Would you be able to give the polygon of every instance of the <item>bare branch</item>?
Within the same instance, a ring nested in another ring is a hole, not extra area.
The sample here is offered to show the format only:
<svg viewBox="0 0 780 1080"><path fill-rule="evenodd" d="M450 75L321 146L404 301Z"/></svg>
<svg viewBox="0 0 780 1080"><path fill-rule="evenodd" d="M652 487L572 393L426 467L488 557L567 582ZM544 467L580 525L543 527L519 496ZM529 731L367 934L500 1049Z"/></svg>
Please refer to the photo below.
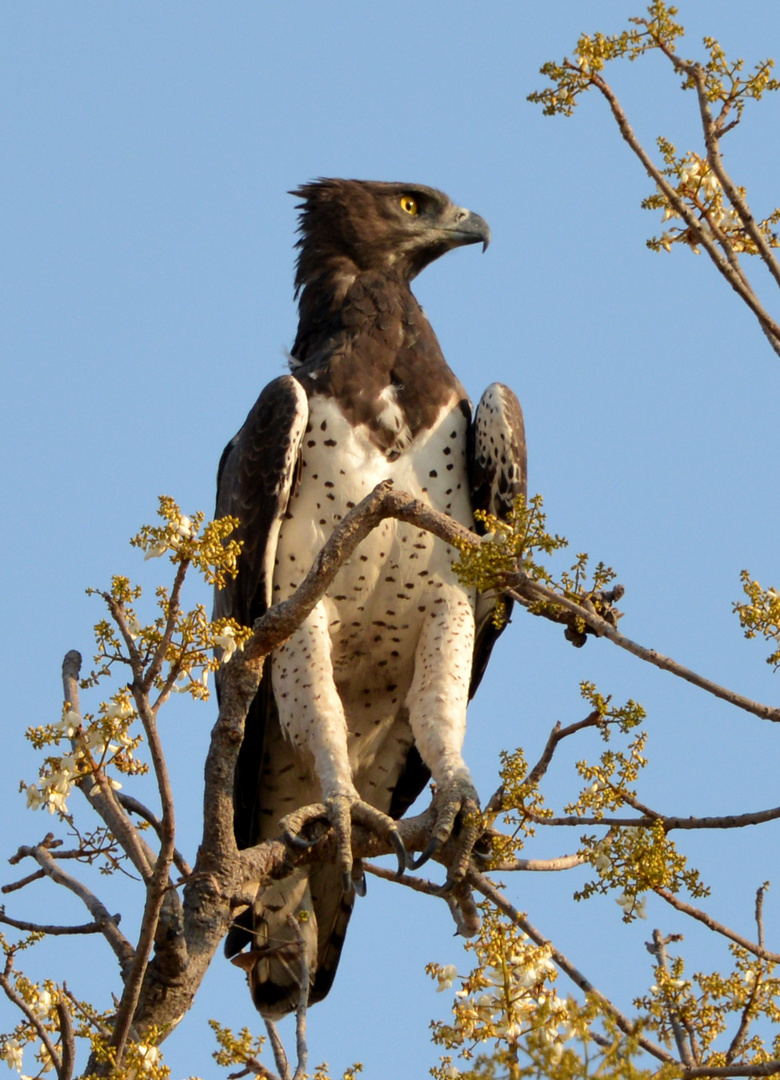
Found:
<svg viewBox="0 0 780 1080"><path fill-rule="evenodd" d="M102 926L95 922L72 926L38 924L15 919L7 915L4 907L0 907L0 922L26 932L40 933L54 936L61 935L79 935L99 933L103 932ZM118 925L120 917L116 914L113 918L115 924Z"/></svg>
<svg viewBox="0 0 780 1080"><path fill-rule="evenodd" d="M0 889L0 893L7 894L16 891L37 880L43 879L46 875L43 870L38 870L16 882L4 885Z"/></svg>
<svg viewBox="0 0 780 1080"><path fill-rule="evenodd" d="M286 921L294 929L300 954L300 991L296 1011L296 1049L297 1065L292 1080L301 1080L305 1076L308 1059L308 1050L306 1040L306 1020L309 1000L310 972L308 957L303 936L298 922L291 914Z"/></svg>
<svg viewBox="0 0 780 1080"><path fill-rule="evenodd" d="M764 934L763 907L765 895L769 887L769 882L764 882L759 888L756 893L755 912L755 918L757 926L759 948L764 948Z"/></svg>
<svg viewBox="0 0 780 1080"><path fill-rule="evenodd" d="M269 1039L272 1049L276 1066L279 1071L280 1080L291 1080L289 1064L285 1050L275 1022L269 1019L265 1019L265 1024Z"/></svg>
<svg viewBox="0 0 780 1080"><path fill-rule="evenodd" d="M562 728L559 721L553 728L541 755L537 763L529 772L524 782L530 786L537 784L545 774L551 762L558 744L564 739L585 728L596 726L603 726L604 721L600 713L596 709L583 720Z"/></svg>
<svg viewBox="0 0 780 1080"><path fill-rule="evenodd" d="M780 954L770 952L763 947L763 942L755 944L724 925L719 923L705 912L687 903L664 888L656 888L655 893L677 910L700 922L714 932L728 938L759 958L774 963L780 963Z"/></svg>
<svg viewBox="0 0 780 1080"><path fill-rule="evenodd" d="M589 859L581 854L576 853L568 855L546 859L525 859L509 860L495 863L491 863L491 871L555 872L568 870L587 863Z"/></svg>
<svg viewBox="0 0 780 1080"><path fill-rule="evenodd" d="M133 960L134 952L132 945L119 930L115 919L89 889L62 869L44 845L37 845L33 847L21 847L17 855L21 857L30 857L36 860L47 877L59 885L64 887L79 897L89 910L118 959L124 978L129 970Z"/></svg>
<svg viewBox="0 0 780 1080"><path fill-rule="evenodd" d="M74 1030L70 1011L64 998L60 997L56 1005L61 1038L61 1065L58 1080L71 1080L75 1069L76 1047Z"/></svg>
<svg viewBox="0 0 780 1080"><path fill-rule="evenodd" d="M709 680L658 652L644 647L621 634L607 621L523 574L512 579L506 594L526 606L541 601L567 610L594 630L597 636L604 637L641 659L673 674L723 700L763 719L780 722L780 709L769 707L742 696Z"/></svg>

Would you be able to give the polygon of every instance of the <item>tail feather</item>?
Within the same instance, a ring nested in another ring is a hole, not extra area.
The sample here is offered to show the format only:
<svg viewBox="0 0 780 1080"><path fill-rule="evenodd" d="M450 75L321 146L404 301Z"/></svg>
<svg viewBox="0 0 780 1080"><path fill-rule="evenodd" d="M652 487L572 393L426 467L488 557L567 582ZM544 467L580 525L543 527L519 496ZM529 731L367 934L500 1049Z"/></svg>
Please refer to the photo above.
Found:
<svg viewBox="0 0 780 1080"><path fill-rule="evenodd" d="M343 895L339 872L335 867L315 865L298 869L282 880L273 882L259 890L253 907L239 916L226 941L226 951L234 963L246 971L254 1003L262 1015L269 1019L278 1019L296 1008L300 999L301 977L301 939L305 950L309 973L309 1002L313 1004L325 997L333 982L355 896ZM296 920L297 925L290 925L290 915ZM237 951L247 944L251 947L246 951Z"/></svg>

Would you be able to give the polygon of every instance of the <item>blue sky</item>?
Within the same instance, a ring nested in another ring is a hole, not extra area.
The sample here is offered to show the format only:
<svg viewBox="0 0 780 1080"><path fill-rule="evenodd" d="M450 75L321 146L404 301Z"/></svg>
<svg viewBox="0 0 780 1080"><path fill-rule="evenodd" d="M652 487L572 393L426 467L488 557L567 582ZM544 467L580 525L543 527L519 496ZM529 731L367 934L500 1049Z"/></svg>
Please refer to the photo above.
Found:
<svg viewBox="0 0 780 1080"><path fill-rule="evenodd" d="M297 323L292 288L295 211L288 189L317 175L417 181L439 187L490 221L494 241L484 258L475 247L454 253L427 270L415 286L451 364L474 398L494 379L512 384L526 409L531 490L543 493L552 529L613 567L625 586L623 632L762 702L779 693L761 646L744 641L731 610L744 566L765 584L778 583L777 412L780 366L753 320L702 255L653 255L643 244L661 222L638 206L652 186L620 138L603 102L590 95L572 120L546 119L525 97L542 83L538 67L570 50L582 30L618 31L641 7L618 2L362 4L356 2L103 4L9 0L0 10L3 163L0 176L3 249L2 587L6 782L0 795L6 854L43 836L51 821L26 812L15 785L38 768L22 730L60 715L60 658L72 647L90 656L90 627L103 613L83 589L127 572L152 590L164 566L141 563L126 541L155 511L157 494L172 494L186 511L212 509L218 457L265 383L282 371ZM757 809L776 803L776 729L719 703L599 641L572 650L558 629L519 613L504 636L470 715L466 754L485 800L496 787L498 750L522 745L534 760L553 724L585 716L577 685L588 678L620 702L631 696L648 708L650 766L640 796L658 809L683 815ZM334 991L310 1016L311 1061L329 1060L334 1074L359 1058L372 1079L424 1075L438 1055L427 1041L427 1022L448 1009L422 970L428 960L466 965L442 904L372 880L355 915ZM574 906L570 896L583 878L519 875L507 885L512 898L596 983L626 1006L653 981L643 942L652 927L685 932L694 970L721 961L721 947L651 901L650 923L624 930L611 898ZM754 889L770 874L779 833L770 827L758 833L680 841L713 887L712 913L750 936ZM657 56L609 73L641 139L667 134L681 151L700 148L693 101ZM218 1075L205 1018L260 1030L240 973L218 957L193 1013L166 1044L173 1077ZM750 64L780 50L772 0L740 5L696 1L679 5L688 33L681 51L700 56L702 34L711 34ZM761 217L777 204L776 151L780 98L754 106L724 144L728 166ZM180 846L194 857L204 752L215 708L176 706L164 724L179 798ZM106 1004L117 975L107 950L53 944L47 972ZM82 921L83 913L44 884L8 898L9 912ZM124 883L100 878L94 886L133 925ZM560 806L578 790L563 761L549 781ZM571 851L573 836L542 836L529 854ZM564 761L598 754L598 742L583 740ZM766 918L777 945L778 905L770 893ZM189 599L209 603L205 589L193 585ZM0 1001L0 1030L14 1021Z"/></svg>

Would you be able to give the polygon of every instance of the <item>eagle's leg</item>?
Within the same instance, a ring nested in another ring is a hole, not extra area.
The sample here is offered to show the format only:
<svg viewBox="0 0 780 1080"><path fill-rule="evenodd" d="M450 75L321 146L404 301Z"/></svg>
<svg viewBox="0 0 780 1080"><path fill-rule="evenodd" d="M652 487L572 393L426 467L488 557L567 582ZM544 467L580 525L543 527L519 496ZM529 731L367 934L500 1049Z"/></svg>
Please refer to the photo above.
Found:
<svg viewBox="0 0 780 1080"><path fill-rule="evenodd" d="M397 853L400 873L406 868L406 852L395 822L387 815L362 800L353 782L347 742L347 725L343 706L334 681L327 613L320 602L291 637L274 655L272 673L274 693L282 726L288 738L313 760L314 772L322 794L322 802L303 806L287 815L281 825L291 843L300 843L304 832L312 822L327 821L337 836L338 858L345 893L353 888L351 831L353 823L365 826L390 843Z"/></svg>
<svg viewBox="0 0 780 1080"><path fill-rule="evenodd" d="M440 593L442 601L423 628L415 655L415 673L407 698L410 722L417 747L434 780L436 789L432 805L434 824L428 844L412 868L417 868L426 861L452 836L455 847L448 868L448 885L462 880L467 870L472 849L482 830L478 795L462 755L474 639L474 615L468 596L458 587Z"/></svg>
<svg viewBox="0 0 780 1080"><path fill-rule="evenodd" d="M286 839L296 846L311 846L318 841L306 839L301 835L311 823L324 821L332 827L337 839L338 863L341 872L343 889L346 894L353 888L361 895L365 894L364 876L353 859L351 839L352 824L359 824L371 830L391 844L397 856L399 876L407 867L407 855L401 836L393 819L358 798L347 795L335 795L324 803L309 804L285 816L280 823Z"/></svg>

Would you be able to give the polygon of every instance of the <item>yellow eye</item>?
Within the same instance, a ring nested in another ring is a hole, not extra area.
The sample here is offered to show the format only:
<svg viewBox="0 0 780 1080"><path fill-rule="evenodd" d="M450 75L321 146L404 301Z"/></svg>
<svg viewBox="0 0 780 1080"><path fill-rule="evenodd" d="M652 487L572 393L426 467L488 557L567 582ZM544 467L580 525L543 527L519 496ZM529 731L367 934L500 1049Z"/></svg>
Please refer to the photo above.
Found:
<svg viewBox="0 0 780 1080"><path fill-rule="evenodd" d="M418 205L416 200L412 197L408 195L403 195L400 200L400 203L402 210L411 215L416 215L418 212Z"/></svg>

